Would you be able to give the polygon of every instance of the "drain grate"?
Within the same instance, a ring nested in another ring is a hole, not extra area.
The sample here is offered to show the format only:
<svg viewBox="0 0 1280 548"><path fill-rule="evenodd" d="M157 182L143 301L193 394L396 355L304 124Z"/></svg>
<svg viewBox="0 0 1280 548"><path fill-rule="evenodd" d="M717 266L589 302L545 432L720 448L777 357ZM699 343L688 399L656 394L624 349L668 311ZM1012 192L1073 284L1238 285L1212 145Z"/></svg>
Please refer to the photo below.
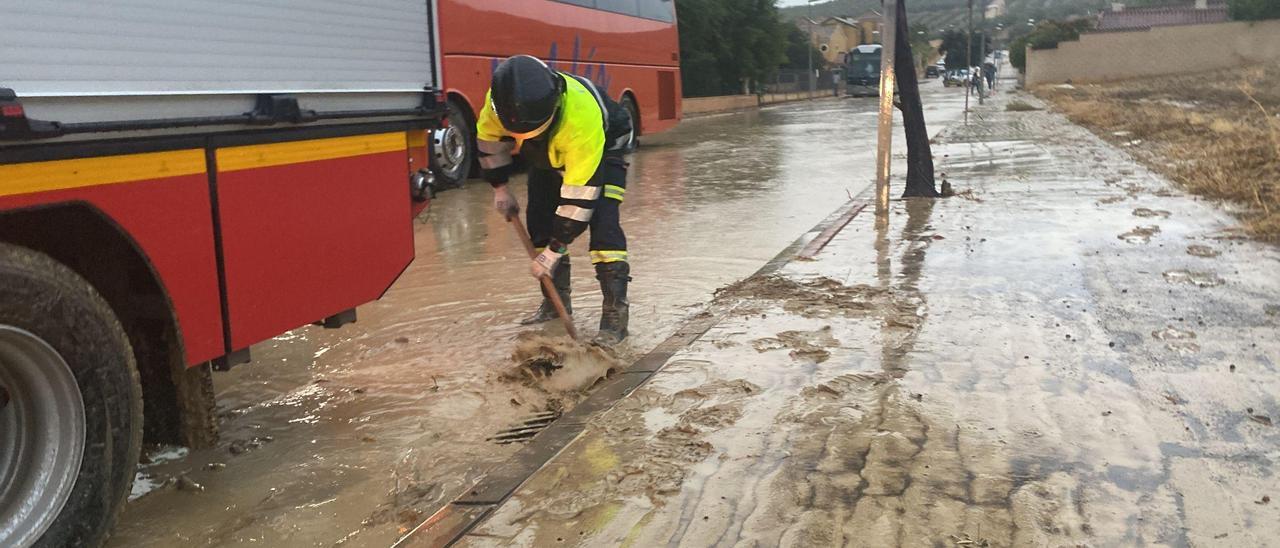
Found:
<svg viewBox="0 0 1280 548"><path fill-rule="evenodd" d="M522 443L528 441L561 416L559 412L550 411L531 415L485 440L500 444Z"/></svg>

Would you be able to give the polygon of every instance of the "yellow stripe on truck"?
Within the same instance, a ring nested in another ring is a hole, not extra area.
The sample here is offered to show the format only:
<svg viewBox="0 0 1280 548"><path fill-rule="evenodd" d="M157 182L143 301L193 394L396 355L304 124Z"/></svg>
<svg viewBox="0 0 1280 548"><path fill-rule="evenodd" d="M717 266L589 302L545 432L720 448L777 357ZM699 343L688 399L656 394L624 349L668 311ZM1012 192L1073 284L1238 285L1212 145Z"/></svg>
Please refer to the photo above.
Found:
<svg viewBox="0 0 1280 548"><path fill-rule="evenodd" d="M216 151L218 172L226 172L365 155L371 154L406 150L406 134L402 132L334 138L223 148Z"/></svg>
<svg viewBox="0 0 1280 548"><path fill-rule="evenodd" d="M204 173L206 169L204 150L196 150L163 152L0 165L0 196L16 195L131 182Z"/></svg>
<svg viewBox="0 0 1280 548"><path fill-rule="evenodd" d="M406 138L408 148L423 148L427 146L427 130L413 130L408 132Z"/></svg>

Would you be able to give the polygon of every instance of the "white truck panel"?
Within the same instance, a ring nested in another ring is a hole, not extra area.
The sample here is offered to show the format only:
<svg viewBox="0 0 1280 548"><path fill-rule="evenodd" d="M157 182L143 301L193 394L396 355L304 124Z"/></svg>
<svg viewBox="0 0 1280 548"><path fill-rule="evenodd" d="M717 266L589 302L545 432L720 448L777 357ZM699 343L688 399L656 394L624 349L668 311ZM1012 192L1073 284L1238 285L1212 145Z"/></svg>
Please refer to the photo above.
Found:
<svg viewBox="0 0 1280 548"><path fill-rule="evenodd" d="M303 108L318 110L341 108L385 109L417 106L424 88L436 86L430 0L0 0L0 87L13 88L33 117L74 122L220 114L233 114L222 107L229 104L251 107L253 94L284 93L298 96ZM113 108L86 108L86 102L72 98L93 98L93 106ZM138 101L141 96L157 100Z"/></svg>

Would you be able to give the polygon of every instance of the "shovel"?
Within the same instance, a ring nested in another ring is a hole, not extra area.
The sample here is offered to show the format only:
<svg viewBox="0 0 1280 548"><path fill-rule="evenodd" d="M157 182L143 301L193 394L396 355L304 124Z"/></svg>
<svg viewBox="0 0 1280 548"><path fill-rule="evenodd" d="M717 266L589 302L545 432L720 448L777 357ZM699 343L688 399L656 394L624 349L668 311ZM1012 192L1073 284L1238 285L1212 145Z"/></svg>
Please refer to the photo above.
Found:
<svg viewBox="0 0 1280 548"><path fill-rule="evenodd" d="M542 276L540 280L544 292L553 305L564 325L566 331L571 338L576 341L579 339L575 326L549 276ZM519 215L508 215L509 220L525 247L530 259L535 258L538 253L525 226L521 221Z"/></svg>

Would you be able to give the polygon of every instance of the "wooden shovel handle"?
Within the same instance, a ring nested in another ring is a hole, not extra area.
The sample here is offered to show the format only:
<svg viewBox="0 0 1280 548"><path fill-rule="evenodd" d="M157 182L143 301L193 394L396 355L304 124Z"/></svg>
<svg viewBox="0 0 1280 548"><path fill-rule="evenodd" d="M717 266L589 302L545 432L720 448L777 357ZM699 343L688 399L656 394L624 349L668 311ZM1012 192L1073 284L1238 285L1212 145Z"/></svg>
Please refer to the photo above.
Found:
<svg viewBox="0 0 1280 548"><path fill-rule="evenodd" d="M550 278L544 275L540 280L544 291L559 315L569 336L575 340L579 339L575 326ZM509 221L514 227L528 254L531 259L535 258L538 253L525 226L521 221L518 215L509 217Z"/></svg>

